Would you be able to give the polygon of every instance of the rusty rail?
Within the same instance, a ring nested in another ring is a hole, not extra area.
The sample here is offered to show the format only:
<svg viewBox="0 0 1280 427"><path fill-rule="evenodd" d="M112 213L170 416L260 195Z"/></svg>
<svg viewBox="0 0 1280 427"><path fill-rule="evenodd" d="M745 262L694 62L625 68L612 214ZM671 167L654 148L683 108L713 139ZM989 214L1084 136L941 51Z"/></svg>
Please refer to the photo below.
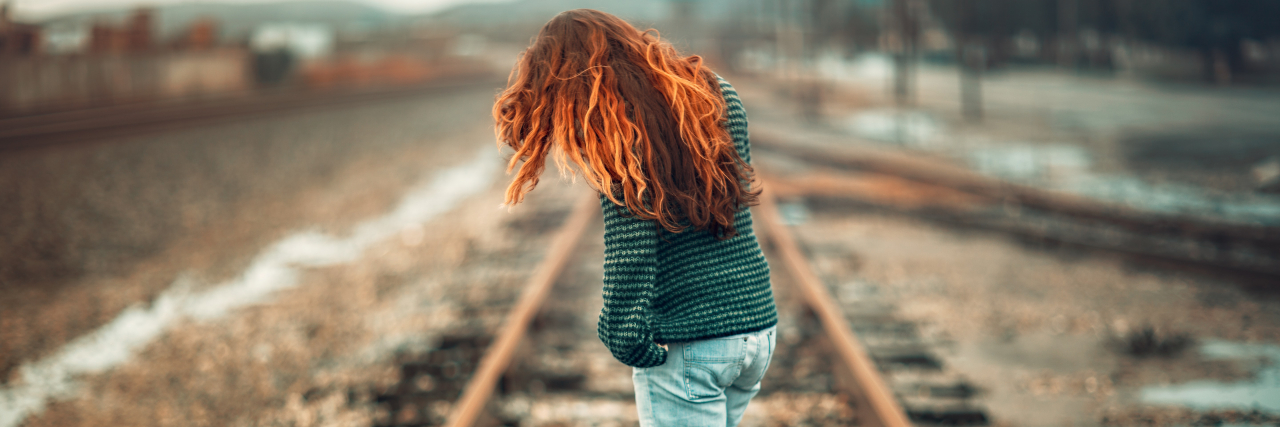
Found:
<svg viewBox="0 0 1280 427"><path fill-rule="evenodd" d="M1016 184L985 176L942 162L932 161L902 153L882 153L845 147L834 148L789 140L780 134L771 137L753 139L754 144L767 151L817 164L890 175L928 185L942 187L1006 203L1011 203L1082 219L1107 223L1139 233L1183 236L1208 240L1226 239L1260 248L1273 247L1280 242L1280 227L1229 223L1210 219L1143 211L1121 205L1093 200L1083 197Z"/></svg>
<svg viewBox="0 0 1280 427"><path fill-rule="evenodd" d="M842 370L838 373L852 376L845 380L857 390L851 390L858 404L858 420L867 426L902 427L910 426L906 413L896 399L865 349L859 342L849 326L845 316L800 250L794 238L781 219L772 193L767 191L761 197L761 203L756 211L773 246L796 282L807 305L812 309L830 340Z"/></svg>
<svg viewBox="0 0 1280 427"><path fill-rule="evenodd" d="M550 247L546 257L535 270L515 306L505 320L496 339L486 352L459 400L453 405L445 425L451 427L470 427L480 414L503 373L509 365L518 345L523 338L528 326L542 304L587 227L600 211L596 198L583 195L564 224L560 228Z"/></svg>
<svg viewBox="0 0 1280 427"><path fill-rule="evenodd" d="M794 239L781 221L771 194L766 193L757 212L765 226L765 237L769 238L798 283L807 305L812 308L830 339L839 361L836 374L850 377L841 379L856 388L852 394L858 403L860 421L870 426L905 427L910 425L902 408L895 399L864 348L858 342L843 315L800 251ZM475 423L503 373L508 367L531 322L589 223L597 216L598 208L595 198L583 197L554 239L547 256L535 271L514 308L505 320L495 341L486 352L459 400L453 405L445 425L449 427L469 427Z"/></svg>
<svg viewBox="0 0 1280 427"><path fill-rule="evenodd" d="M400 87L359 89L344 89L272 93L244 93L198 102L155 101L124 105L55 112L16 117L0 117L0 153L145 135L279 114L336 108L446 93L450 91L501 85L500 80L490 75L476 75L438 80Z"/></svg>
<svg viewBox="0 0 1280 427"><path fill-rule="evenodd" d="M909 213L918 212L929 218L962 227L1006 233L1036 241L1075 246L1091 250L1108 251L1143 260L1211 271L1220 271L1271 281L1280 276L1280 267L1274 262L1280 255L1272 244L1270 249L1254 246L1258 252L1239 254L1232 240L1208 238L1192 234L1158 233L1148 230L1136 231L1132 228L1105 221L1084 221L1069 212L1046 211L1050 216L1037 217L1041 221L1052 218L1072 227L1063 231L1021 220L1018 214L999 218L982 213L981 209L999 205L1001 200L973 194L954 189L873 172L816 171L796 177L784 179L774 175L769 188L781 197L793 196L844 199L890 208ZM1222 251L1206 257L1190 244L1214 247ZM1096 230L1093 235L1080 233L1081 227ZM1170 245L1170 239L1195 243Z"/></svg>

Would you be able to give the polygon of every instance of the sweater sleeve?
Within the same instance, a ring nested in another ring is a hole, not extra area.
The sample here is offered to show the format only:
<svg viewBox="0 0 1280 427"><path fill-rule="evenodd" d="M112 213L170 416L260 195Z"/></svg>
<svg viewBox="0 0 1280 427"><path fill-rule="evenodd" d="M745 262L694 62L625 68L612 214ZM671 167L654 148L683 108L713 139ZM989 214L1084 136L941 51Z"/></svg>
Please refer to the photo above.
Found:
<svg viewBox="0 0 1280 427"><path fill-rule="evenodd" d="M726 124L739 155L748 165L752 164L749 140L747 116L745 109L736 91L731 84L717 75L718 81L724 98L726 102Z"/></svg>
<svg viewBox="0 0 1280 427"><path fill-rule="evenodd" d="M650 303L653 297L657 267L656 263L658 231L654 223L636 218L630 215L626 207L616 205L606 197L600 195L605 227L604 237L605 249L603 292L604 305L599 318L598 336L615 358L627 365L640 368L663 365L666 359L666 351L654 342L650 313Z"/></svg>

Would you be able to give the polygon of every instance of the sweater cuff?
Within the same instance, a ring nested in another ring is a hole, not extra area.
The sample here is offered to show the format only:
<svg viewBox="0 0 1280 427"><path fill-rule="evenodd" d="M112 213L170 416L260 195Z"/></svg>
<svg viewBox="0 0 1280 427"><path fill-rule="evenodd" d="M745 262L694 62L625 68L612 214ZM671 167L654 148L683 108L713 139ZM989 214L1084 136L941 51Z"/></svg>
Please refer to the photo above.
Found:
<svg viewBox="0 0 1280 427"><path fill-rule="evenodd" d="M667 351L657 344L649 340L648 346L637 349L631 353L627 359L622 361L627 365L639 368L646 368L660 366L665 363L667 355Z"/></svg>

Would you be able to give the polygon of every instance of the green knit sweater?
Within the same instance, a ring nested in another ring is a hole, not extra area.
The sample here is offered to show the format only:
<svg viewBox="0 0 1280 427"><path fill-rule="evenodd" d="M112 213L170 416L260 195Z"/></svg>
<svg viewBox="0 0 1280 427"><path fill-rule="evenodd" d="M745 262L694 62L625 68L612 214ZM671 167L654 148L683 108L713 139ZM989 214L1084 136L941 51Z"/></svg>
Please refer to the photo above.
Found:
<svg viewBox="0 0 1280 427"><path fill-rule="evenodd" d="M744 208L735 215L736 236L720 241L708 231L693 229L674 234L652 222L630 216L628 208L616 205L601 194L605 226L604 304L598 323L598 336L619 361L634 367L650 367L665 364L666 351L656 344L708 339L762 330L776 324L777 316L769 278L769 268L753 231L750 211ZM719 82L727 105L727 125L741 159L750 163L746 113L734 89L721 78Z"/></svg>

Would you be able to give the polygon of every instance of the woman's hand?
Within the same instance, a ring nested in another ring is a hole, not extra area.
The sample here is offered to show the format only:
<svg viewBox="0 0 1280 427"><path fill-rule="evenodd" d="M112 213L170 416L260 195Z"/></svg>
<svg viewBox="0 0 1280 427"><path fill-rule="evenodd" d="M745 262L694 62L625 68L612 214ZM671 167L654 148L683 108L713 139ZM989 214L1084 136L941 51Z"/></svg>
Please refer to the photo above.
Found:
<svg viewBox="0 0 1280 427"><path fill-rule="evenodd" d="M665 350L669 351L668 346L665 344L656 344L660 347L664 350Z"/></svg>

